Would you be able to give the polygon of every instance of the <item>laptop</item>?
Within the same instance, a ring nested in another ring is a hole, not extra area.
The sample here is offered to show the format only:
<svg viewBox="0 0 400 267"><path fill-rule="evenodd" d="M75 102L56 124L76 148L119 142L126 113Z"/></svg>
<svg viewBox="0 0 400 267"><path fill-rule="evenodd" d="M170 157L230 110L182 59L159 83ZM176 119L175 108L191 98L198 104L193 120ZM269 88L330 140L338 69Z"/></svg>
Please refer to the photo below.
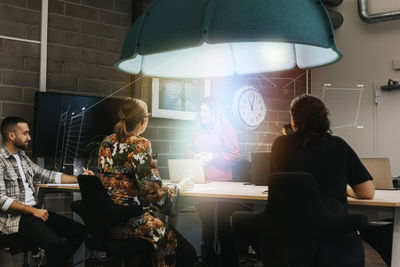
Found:
<svg viewBox="0 0 400 267"><path fill-rule="evenodd" d="M252 152L251 155L251 183L257 185L268 185L268 180L270 173L270 163L271 153L269 152Z"/></svg>
<svg viewBox="0 0 400 267"><path fill-rule="evenodd" d="M202 161L193 159L169 159L168 162L169 173L170 181L176 183L180 182L183 178L191 178L194 183L205 183L204 167Z"/></svg>
<svg viewBox="0 0 400 267"><path fill-rule="evenodd" d="M393 180L391 173L390 163L389 158L360 158L361 161L373 178L374 178L373 181L376 189L394 190L393 184L392 180Z"/></svg>

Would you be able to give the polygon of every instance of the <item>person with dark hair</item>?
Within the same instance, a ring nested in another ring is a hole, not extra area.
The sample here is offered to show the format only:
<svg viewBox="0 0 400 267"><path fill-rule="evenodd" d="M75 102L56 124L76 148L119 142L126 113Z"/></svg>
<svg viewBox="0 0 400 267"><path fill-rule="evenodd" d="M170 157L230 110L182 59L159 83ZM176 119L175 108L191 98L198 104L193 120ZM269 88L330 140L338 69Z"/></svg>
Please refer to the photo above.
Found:
<svg viewBox="0 0 400 267"><path fill-rule="evenodd" d="M196 120L192 138L188 144L185 153L185 158L191 158L203 160L206 181L232 181L232 167L240 158L237 134L224 115L222 107L217 103L216 99L210 98L205 98L201 104ZM239 204L211 201L209 202L203 202L197 205L197 209L200 217L203 231L204 256L210 266L235 266L237 260L230 222L230 217L233 211L243 209Z"/></svg>
<svg viewBox="0 0 400 267"><path fill-rule="evenodd" d="M199 159L203 161L205 165L205 177L207 181L228 181L232 179L232 166L238 161L240 156L239 151L238 141L235 129L231 125L224 115L222 107L219 104L214 98L209 97L204 99L200 106L193 131L193 135L187 146L184 157L189 158Z"/></svg>
<svg viewBox="0 0 400 267"><path fill-rule="evenodd" d="M196 259L196 253L193 247L176 231L168 224L159 218L157 211L171 215L175 215L178 195L178 189L176 185L166 185L162 183L158 170L153 159L150 141L140 136L147 128L150 115L145 102L139 99L127 98L122 102L119 112L120 121L114 126L114 133L106 137L100 145L98 163L100 170L100 179L110 195L114 203L126 206L138 206L143 208L143 213L112 229L111 237L115 239L127 239L133 237L143 238L154 246L156 257L156 266L192 266Z"/></svg>
<svg viewBox="0 0 400 267"><path fill-rule="evenodd" d="M271 172L299 171L310 173L315 176L320 193L326 207L330 212L347 214L346 208L347 196L363 199L372 199L374 195L374 186L372 178L352 148L342 139L331 134L328 111L324 103L316 97L309 95L303 95L293 99L290 107L291 117L291 123L294 134L278 137L273 144L271 158ZM348 266L352 259L363 258L363 250L358 233L352 233L327 240L321 243L314 259L313 266ZM356 266L363 266L364 262L359 262Z"/></svg>
<svg viewBox="0 0 400 267"><path fill-rule="evenodd" d="M68 218L59 215L37 206L38 201L36 197L34 183L77 183L77 177L43 169L31 161L25 153L31 139L28 124L24 119L17 117L6 117L1 124L1 132L3 140L3 145L0 150L0 232L3 234L19 233L22 238L28 242L45 249L47 260L46 266L65 266L83 240L84 234L82 225ZM86 171L82 174L89 174L94 175L92 171Z"/></svg>
<svg viewBox="0 0 400 267"><path fill-rule="evenodd" d="M282 135L288 135L293 133L294 132L292 128L291 124L286 124L282 127L281 131Z"/></svg>

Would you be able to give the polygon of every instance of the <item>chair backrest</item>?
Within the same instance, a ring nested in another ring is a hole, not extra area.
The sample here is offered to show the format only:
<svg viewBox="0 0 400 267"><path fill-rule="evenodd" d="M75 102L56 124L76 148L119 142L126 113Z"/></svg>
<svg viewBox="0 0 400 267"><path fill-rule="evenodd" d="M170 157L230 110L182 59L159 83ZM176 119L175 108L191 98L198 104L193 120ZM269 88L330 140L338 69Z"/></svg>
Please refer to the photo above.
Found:
<svg viewBox="0 0 400 267"><path fill-rule="evenodd" d="M313 254L317 246L318 232L315 228L319 222L317 221L322 209L321 203L314 177L310 174L297 172L293 173L277 173L270 175L269 180L268 200L265 212L265 223L266 227L264 235L268 241L265 242L266 248L265 254L269 255L268 258L276 260L280 262L284 261L289 264L297 263Z"/></svg>
<svg viewBox="0 0 400 267"><path fill-rule="evenodd" d="M89 242L93 244L86 244L97 249L102 249L110 227L110 219L107 211L109 207L113 205L112 201L99 178L95 176L79 176L78 181L80 188L82 199L82 206L78 208L77 212L82 218L85 224L86 230L89 236Z"/></svg>
<svg viewBox="0 0 400 267"><path fill-rule="evenodd" d="M114 226L127 220L132 217L137 216L143 212L142 207L138 206L123 206L115 204L110 197L99 178L95 176L83 175L78 176L78 181L80 188L82 198L82 202L77 202L72 206L73 210L81 216L85 224L86 230L89 236L86 241L87 246L94 249L103 249L104 243L108 238L109 230Z"/></svg>
<svg viewBox="0 0 400 267"><path fill-rule="evenodd" d="M284 220L283 223L292 224L294 223L293 219L296 219L296 227L303 227L308 225L308 221L312 221L318 214L322 212L322 203L314 177L311 174L302 172L284 172L280 173L275 173L269 176L270 183L268 193L268 202L266 209L268 216L273 216L268 221L271 225L275 224L279 225L282 224L282 220L287 218L292 220Z"/></svg>
<svg viewBox="0 0 400 267"><path fill-rule="evenodd" d="M264 212L264 219L265 231L263 231L264 243L264 254L282 264L286 264L290 265L295 264L303 264L312 258L318 246L320 240L326 237L326 233L344 233L352 231L365 226L367 221L365 216L358 215L336 214L328 211L324 205L314 177L312 174L301 172L283 172L272 174L269 178L269 185L268 202Z"/></svg>

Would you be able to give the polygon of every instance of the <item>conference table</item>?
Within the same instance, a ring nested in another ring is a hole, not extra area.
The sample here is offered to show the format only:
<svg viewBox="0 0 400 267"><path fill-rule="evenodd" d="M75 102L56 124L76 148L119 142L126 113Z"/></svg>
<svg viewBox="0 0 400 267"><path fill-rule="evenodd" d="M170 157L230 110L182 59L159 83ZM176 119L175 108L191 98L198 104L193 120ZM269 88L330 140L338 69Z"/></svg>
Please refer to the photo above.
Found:
<svg viewBox="0 0 400 267"><path fill-rule="evenodd" d="M376 190L375 193L374 199L370 200L356 199L348 197L348 208L350 213L365 214L371 221L379 220L381 217L386 219L388 215L394 219L392 251L392 262L391 266L396 267L400 267L400 191L384 190ZM225 201L235 201L251 203L256 203L265 202L268 197L268 186L263 186L247 185L240 182L209 182L211 183L199 184L195 184L192 190L180 191L181 201L194 202L202 201L202 199L210 200L211 199Z"/></svg>
<svg viewBox="0 0 400 267"><path fill-rule="evenodd" d="M203 184L194 184L190 190L180 190L179 206L204 201L214 200L261 204L267 200L268 196L268 186L262 186L248 185L241 182L212 182ZM378 220L380 216L389 216L393 217L393 224L392 263L392 267L400 267L400 191L380 190L376 190L374 199L370 200L364 200L348 197L348 207L350 213L359 213L367 215L370 220ZM66 185L38 185L41 189L50 190L69 190L78 191L80 187L76 184L70 184Z"/></svg>

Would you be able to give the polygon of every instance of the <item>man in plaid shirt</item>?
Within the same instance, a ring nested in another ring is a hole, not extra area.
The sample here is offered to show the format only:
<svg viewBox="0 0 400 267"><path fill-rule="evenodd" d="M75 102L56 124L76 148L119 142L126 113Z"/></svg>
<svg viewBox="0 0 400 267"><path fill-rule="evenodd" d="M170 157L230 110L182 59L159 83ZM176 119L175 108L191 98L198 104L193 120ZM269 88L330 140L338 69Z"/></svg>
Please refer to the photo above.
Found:
<svg viewBox="0 0 400 267"><path fill-rule="evenodd" d="M47 266L65 266L68 260L78 248L84 237L82 225L72 220L41 208L37 206L38 201L35 196L35 190L34 183L77 183L77 177L43 169L31 161L27 156L24 151L27 147L31 138L29 134L29 127L27 123L24 119L16 117L6 117L1 124L1 132L3 140L3 145L0 149L0 230L1 234L19 233L24 239L37 245L46 250L47 262ZM82 174L93 174L90 170ZM66 238L64 242L62 238Z"/></svg>

